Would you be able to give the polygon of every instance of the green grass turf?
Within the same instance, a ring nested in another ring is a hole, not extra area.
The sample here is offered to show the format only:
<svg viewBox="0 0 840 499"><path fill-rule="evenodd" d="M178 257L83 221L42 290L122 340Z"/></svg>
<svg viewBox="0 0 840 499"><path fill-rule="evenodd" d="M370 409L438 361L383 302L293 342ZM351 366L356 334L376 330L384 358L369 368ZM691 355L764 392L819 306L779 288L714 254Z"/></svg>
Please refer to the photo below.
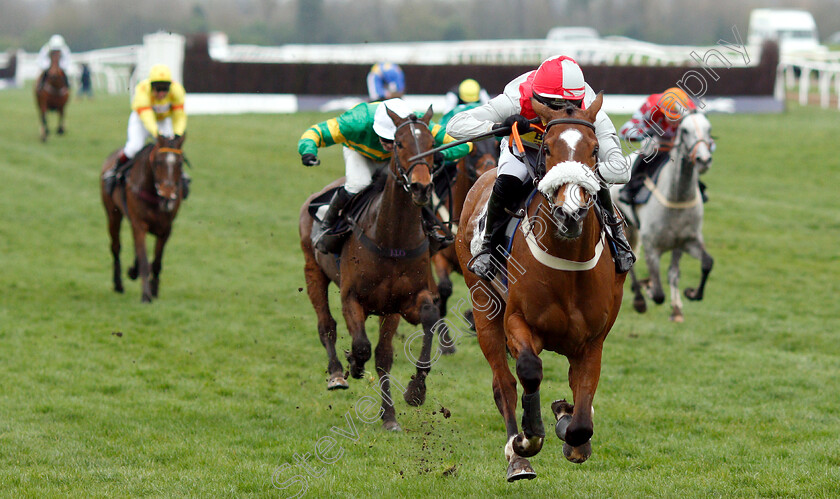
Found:
<svg viewBox="0 0 840 499"><path fill-rule="evenodd" d="M126 95L69 103L66 135L41 144L30 90L0 91L0 460L0 495L14 497L288 497L305 490L306 497L836 497L840 488L840 347L837 310L840 219L840 171L836 149L837 112L793 107L784 115L710 116L718 146L708 182L705 231L708 248L716 261L703 303L686 302L686 323L669 324L667 305L636 315L626 291L622 312L605 346L591 459L581 466L566 462L551 428L542 452L532 460L538 479L512 484L505 483L504 430L490 391L490 371L473 337L461 338L457 353L434 364L425 407L411 408L398 398L397 413L404 432L393 435L357 419L354 404L375 393L373 379L352 380L348 391L326 392L325 355L305 291L296 228L299 207L306 196L343 172L339 147L322 150L322 166L308 169L300 165L295 145L304 128L329 116L309 112L295 115L191 116L185 150L193 166L193 193L180 212L166 252L159 301L141 305L139 283L128 281L123 296L111 291L109 244L97 180L103 158L124 142L129 103ZM542 386L544 418L550 423L549 400L569 396L566 360L546 351ZM402 323L396 342L395 378L406 384L413 371L401 347L414 328ZM697 284L700 263L686 256L683 261L683 285ZM339 326L339 349L350 348L334 291L330 297ZM354 421L358 437L353 441L330 430L347 427L346 415ZM133 258L129 230L123 225L123 263ZM322 456L339 458L327 464L314 457L320 440ZM294 462L306 453L311 476ZM456 297L466 297L464 282L455 278ZM374 345L378 336L372 319L367 326Z"/></svg>

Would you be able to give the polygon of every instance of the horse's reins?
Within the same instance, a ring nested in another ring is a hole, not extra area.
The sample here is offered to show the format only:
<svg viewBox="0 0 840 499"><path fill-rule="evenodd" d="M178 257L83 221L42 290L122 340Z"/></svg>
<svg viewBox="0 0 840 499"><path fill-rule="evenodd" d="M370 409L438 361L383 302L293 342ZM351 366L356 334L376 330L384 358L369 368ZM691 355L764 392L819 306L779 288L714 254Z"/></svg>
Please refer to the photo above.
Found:
<svg viewBox="0 0 840 499"><path fill-rule="evenodd" d="M698 205L702 197L699 194L699 188L695 192L695 197L688 201L678 202L668 200L657 187L649 176L644 177L644 184L651 192L660 204L671 209L686 209ZM702 144L706 144L708 148L711 147L710 142L704 138L700 137L694 143L691 147L686 147L687 154L682 161L687 161L696 162L696 155L698 147ZM683 141L680 141L680 147Z"/></svg>
<svg viewBox="0 0 840 499"><path fill-rule="evenodd" d="M155 191L150 197L147 192L139 189L136 191L140 197L150 202L156 202L161 196L157 193L158 185L154 167L153 166L150 170L152 178L155 187ZM167 147L162 147L158 148L154 148L150 151L149 158L150 162L154 165L156 153L172 153L182 157L182 161L185 161L182 149L179 149Z"/></svg>
<svg viewBox="0 0 840 499"><path fill-rule="evenodd" d="M404 169L398 155L394 151L393 155L394 163L397 173L389 171L392 175L396 177L397 183L401 185L406 192L410 192L410 176L416 166L424 165L428 168L430 176L433 178L434 174L434 167L425 160L419 162L419 158L426 156L425 154L415 156L409 159L411 163L408 169ZM411 119L402 123L396 128L395 133L405 126L411 127L411 134L414 140L416 149L419 150L420 146L418 138L415 132L415 125L421 123L428 128L425 122L420 121L412 113Z"/></svg>

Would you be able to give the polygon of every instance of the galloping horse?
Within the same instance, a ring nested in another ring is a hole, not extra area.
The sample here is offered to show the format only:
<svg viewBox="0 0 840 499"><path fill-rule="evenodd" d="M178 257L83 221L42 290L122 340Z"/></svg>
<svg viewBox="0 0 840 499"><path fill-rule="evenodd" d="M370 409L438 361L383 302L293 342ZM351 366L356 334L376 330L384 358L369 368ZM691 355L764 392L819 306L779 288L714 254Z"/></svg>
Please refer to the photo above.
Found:
<svg viewBox="0 0 840 499"><path fill-rule="evenodd" d="M393 361L392 341L401 316L412 325L423 324L423 340L416 373L404 393L404 399L411 405L422 405L425 400L425 380L430 370L430 356L433 328L440 316L435 300L437 292L431 275L429 241L423 229L421 207L430 203L432 188L432 165L423 158L412 163L409 158L434 148L434 140L428 126L433 113L431 106L421 119L412 114L404 120L389 109L388 114L396 126L393 155L389 165L383 191L374 198L366 211L354 221L352 234L344 244L339 258L315 251L311 238L314 220L309 213L309 205L317 196L342 183L342 178L309 198L302 206L299 225L302 249L305 260L304 270L309 298L317 314L319 337L328 354L328 390L349 388L336 353L336 322L330 313L327 290L331 281L339 285L343 313L352 341L352 351L347 355L351 377L362 378L364 365L371 355L371 345L365 331L365 320L370 315L380 316L380 334L375 353L375 364L382 394L382 416L384 429L399 431L390 390L390 372Z"/></svg>
<svg viewBox="0 0 840 499"><path fill-rule="evenodd" d="M438 210L439 217L445 222L451 221L453 232L457 233L463 205L469 191L479 177L497 166L499 151L498 141L494 140L474 141L474 147L471 153L458 161L455 172L455 177L451 187L450 195L441 200L441 206ZM454 245L450 245L436 253L432 257L432 261L438 280L438 287L440 295L440 307L441 317L445 317L447 310L447 302L453 291L453 285L449 276L453 272L462 273ZM441 339L441 350L445 353L454 353L454 346L451 339ZM471 312L467 312L466 319L471 319ZM444 330L441 334L446 335L448 331Z"/></svg>
<svg viewBox="0 0 840 499"><path fill-rule="evenodd" d="M713 265L713 259L705 248L702 233L702 226L704 210L698 177L709 169L712 160L711 145L711 126L706 116L698 111L685 116L680 125L667 163L663 166L655 185L649 178L645 182L652 194L651 198L646 204L636 207L635 216L639 227L631 225L627 235L638 251L638 240L641 239L650 279L639 282L634 271L630 270L635 309L642 314L647 308L641 288L646 287L655 303L662 304L665 298L660 277L660 259L665 252L672 251L672 256L668 274L672 309L670 320L682 323L684 319L679 289L679 262L684 251L701 261L701 278L698 287L685 289L685 296L690 300L702 300L707 279ZM619 206L628 220L633 220L633 208L620 202ZM613 187L613 194L617 200L617 188Z"/></svg>
<svg viewBox="0 0 840 499"><path fill-rule="evenodd" d="M600 187L595 174L598 144L593 123L603 102L600 93L585 111L571 107L555 111L535 101L535 110L546 125L542 148L547 172L539 183L539 191L527 205L525 218L514 235L507 268L507 296L503 303L504 294L467 270L465 278L471 290L479 344L493 372L493 395L507 430L506 457L508 461L507 480L530 479L536 476L527 458L541 451L545 434L541 416L539 389L543 374L540 352L550 350L566 356L570 364L569 379L574 404L559 399L551 405L556 418L555 433L564 440L563 453L568 460L581 463L591 455L590 437L593 433L593 401L600 374L602 345L619 312L625 275L616 273L609 249L605 247L605 232L594 207L593 197ZM481 177L468 195L462 214L462 225L456 241L458 256L463 269L472 257L471 243L484 237L478 223L491 192L496 176L494 172ZM523 386L522 433L518 430L516 414L517 395L516 382L507 364L507 350L516 360L516 373ZM502 276L497 276L492 286L497 286Z"/></svg>
<svg viewBox="0 0 840 499"><path fill-rule="evenodd" d="M171 233L173 223L182 200L182 170L184 159L182 149L185 135L171 139L160 136L155 144L147 146L137 154L123 184L118 184L110 195L106 190L104 181L101 181L101 192L103 204L108 218L113 260L113 275L114 291L124 292L121 276L120 253L120 227L123 216L127 217L131 225L135 250L134 264L128 269L128 276L133 280L140 276L142 283L142 302L151 302L158 294L164 247ZM146 233L155 234L156 240L154 260L151 266L152 279L149 279L150 269L146 248ZM117 150L104 161L102 173L111 168L117 160Z"/></svg>
<svg viewBox="0 0 840 499"><path fill-rule="evenodd" d="M57 111L59 114L59 122L57 132L61 136L64 132L64 109L69 97L69 89L66 83L66 77L64 71L60 68L59 63L61 55L61 51L51 51L50 56L51 63L46 72L46 78L44 84L35 88L35 96L40 118L40 137L42 142L46 140L49 133L46 117L47 111Z"/></svg>

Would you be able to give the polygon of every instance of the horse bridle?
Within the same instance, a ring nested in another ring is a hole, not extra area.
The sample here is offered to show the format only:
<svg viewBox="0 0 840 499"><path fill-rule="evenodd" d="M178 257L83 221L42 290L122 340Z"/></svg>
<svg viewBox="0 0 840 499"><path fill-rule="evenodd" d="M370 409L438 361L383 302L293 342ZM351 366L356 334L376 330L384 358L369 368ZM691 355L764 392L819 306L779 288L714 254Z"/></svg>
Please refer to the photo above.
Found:
<svg viewBox="0 0 840 499"><path fill-rule="evenodd" d="M711 140L705 139L707 138L699 137L699 133L696 133L697 139L690 147L686 146L686 159L690 160L692 163L696 163L696 157L697 149L700 144L705 144L711 151ZM679 137L681 147L683 144L682 136ZM688 114L684 119L689 117L692 115Z"/></svg>
<svg viewBox="0 0 840 499"><path fill-rule="evenodd" d="M159 188L158 186L159 184L155 174L155 170L154 166L156 154L159 153L172 153L176 155L181 157L182 164L184 160L183 150L169 147L160 147L152 150L150 154L150 160L152 164L151 172L152 178L155 188L155 195L159 197L161 196L158 192Z"/></svg>
<svg viewBox="0 0 840 499"><path fill-rule="evenodd" d="M428 163L425 159L415 161L406 169L403 168L398 155L394 149L393 153L394 163L397 173L392 172L389 168L389 173L396 178L396 182L403 187L406 192L410 192L410 176L414 168L420 165L425 165L428 169L431 177L434 178L434 167ZM412 114L409 120L404 122L395 128L395 150L397 145L396 134L403 127L408 125L411 129L411 134L415 142L416 150L419 151L420 147L419 141L415 133L415 125L421 123L428 128L425 122L419 121L416 116Z"/></svg>
<svg viewBox="0 0 840 499"><path fill-rule="evenodd" d="M545 176L544 167L544 159L546 147L545 137L551 127L560 124L568 124L581 125L591 129L594 133L596 129L595 125L585 120L574 118L559 118L551 120L544 125L543 138L538 151L537 163L538 163L534 169L535 174L534 183L537 184Z"/></svg>

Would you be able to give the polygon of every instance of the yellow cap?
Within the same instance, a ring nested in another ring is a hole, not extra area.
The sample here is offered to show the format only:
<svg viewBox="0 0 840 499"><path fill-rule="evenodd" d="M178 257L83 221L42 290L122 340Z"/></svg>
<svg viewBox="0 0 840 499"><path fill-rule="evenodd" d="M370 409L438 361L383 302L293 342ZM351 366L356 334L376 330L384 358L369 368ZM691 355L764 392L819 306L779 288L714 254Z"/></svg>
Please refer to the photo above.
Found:
<svg viewBox="0 0 840 499"><path fill-rule="evenodd" d="M477 81L473 79L465 79L459 86L459 97L463 102L468 103L476 102L479 100L481 87Z"/></svg>
<svg viewBox="0 0 840 499"><path fill-rule="evenodd" d="M149 78L151 82L167 82L171 83L172 81L171 71L167 66L162 64L158 64L153 66L150 71L150 76Z"/></svg>

